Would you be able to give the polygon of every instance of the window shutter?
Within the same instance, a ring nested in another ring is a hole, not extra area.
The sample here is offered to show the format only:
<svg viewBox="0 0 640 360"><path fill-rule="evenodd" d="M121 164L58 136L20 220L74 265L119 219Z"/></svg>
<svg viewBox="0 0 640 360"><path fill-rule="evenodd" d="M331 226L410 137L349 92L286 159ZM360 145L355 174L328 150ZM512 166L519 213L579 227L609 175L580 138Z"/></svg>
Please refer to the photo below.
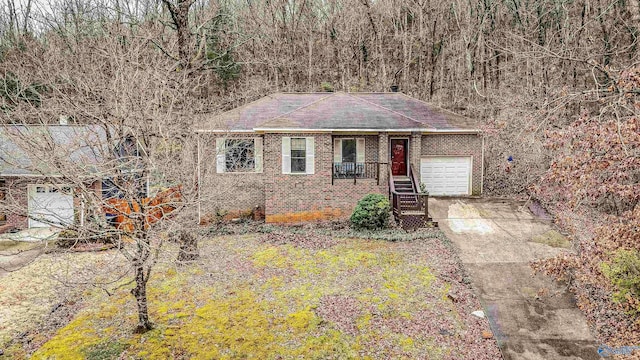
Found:
<svg viewBox="0 0 640 360"><path fill-rule="evenodd" d="M333 159L334 163L341 163L342 161L342 154L341 143L341 139L337 138L335 138L334 141L334 154Z"/></svg>
<svg viewBox="0 0 640 360"><path fill-rule="evenodd" d="M314 174L315 172L315 154L314 137L307 137L306 140L306 173L309 174Z"/></svg>
<svg viewBox="0 0 640 360"><path fill-rule="evenodd" d="M225 146L225 139L223 138L217 138L216 141L216 165L217 173L224 173L226 169Z"/></svg>
<svg viewBox="0 0 640 360"><path fill-rule="evenodd" d="M365 138L357 138L356 141L356 162L359 163L364 163L365 161Z"/></svg>
<svg viewBox="0 0 640 360"><path fill-rule="evenodd" d="M263 138L259 137L255 137L257 138L254 138L255 166L255 172L260 173L264 172L263 171Z"/></svg>
<svg viewBox="0 0 640 360"><path fill-rule="evenodd" d="M285 174L290 174L291 172L291 138L289 137L283 137L282 140L282 173Z"/></svg>

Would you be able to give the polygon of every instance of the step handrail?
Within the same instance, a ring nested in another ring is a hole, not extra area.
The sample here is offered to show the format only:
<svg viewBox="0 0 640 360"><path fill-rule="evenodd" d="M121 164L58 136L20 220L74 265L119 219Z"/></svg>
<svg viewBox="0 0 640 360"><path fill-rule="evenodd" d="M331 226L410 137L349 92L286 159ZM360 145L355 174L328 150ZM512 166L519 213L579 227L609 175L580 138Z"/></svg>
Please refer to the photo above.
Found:
<svg viewBox="0 0 640 360"><path fill-rule="evenodd" d="M419 185L420 183L416 176L416 174L414 170L412 164L409 164L409 176L411 180L413 187L414 192L419 193L420 193L419 189Z"/></svg>
<svg viewBox="0 0 640 360"><path fill-rule="evenodd" d="M395 188L393 176L391 169L391 164L388 164L389 183L390 194L395 191Z"/></svg>

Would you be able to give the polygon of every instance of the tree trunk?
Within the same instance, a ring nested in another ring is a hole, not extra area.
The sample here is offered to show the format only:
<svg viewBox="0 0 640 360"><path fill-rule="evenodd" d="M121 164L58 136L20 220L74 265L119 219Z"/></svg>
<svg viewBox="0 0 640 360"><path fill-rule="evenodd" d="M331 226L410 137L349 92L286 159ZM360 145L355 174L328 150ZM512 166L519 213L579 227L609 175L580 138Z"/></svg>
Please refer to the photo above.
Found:
<svg viewBox="0 0 640 360"><path fill-rule="evenodd" d="M136 329L136 333L143 333L153 328L149 318L147 298L147 291L146 287L148 279L148 271L146 275L144 265L138 265L135 270L135 287L131 291L135 298L137 303L139 323Z"/></svg>

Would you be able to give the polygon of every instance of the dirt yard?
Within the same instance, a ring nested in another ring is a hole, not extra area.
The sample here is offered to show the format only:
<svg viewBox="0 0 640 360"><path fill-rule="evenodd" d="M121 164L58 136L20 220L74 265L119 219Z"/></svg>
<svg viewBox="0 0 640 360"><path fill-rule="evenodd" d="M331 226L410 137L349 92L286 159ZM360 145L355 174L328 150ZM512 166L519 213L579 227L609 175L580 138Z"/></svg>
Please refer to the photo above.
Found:
<svg viewBox="0 0 640 360"><path fill-rule="evenodd" d="M122 262L114 251L83 254L45 254L32 264L3 278L0 294L0 343L6 357L89 359L143 358L150 359L228 358L283 359L302 358L423 359L493 359L501 357L495 341L490 337L488 321L470 314L481 308L447 241L438 231L430 230L408 236L401 233L392 238L412 238L405 241L376 240L326 232L278 229L269 232L242 235L212 236L200 244L201 258L193 264L177 266L170 261L163 261L157 267L149 287L150 310L155 329L142 335L132 333L136 321L135 304L126 286L110 295L96 287L84 286L82 291L64 291L73 279L98 280L105 271L123 270ZM38 322L51 322L57 303L74 309L63 314L55 331L37 331Z"/></svg>

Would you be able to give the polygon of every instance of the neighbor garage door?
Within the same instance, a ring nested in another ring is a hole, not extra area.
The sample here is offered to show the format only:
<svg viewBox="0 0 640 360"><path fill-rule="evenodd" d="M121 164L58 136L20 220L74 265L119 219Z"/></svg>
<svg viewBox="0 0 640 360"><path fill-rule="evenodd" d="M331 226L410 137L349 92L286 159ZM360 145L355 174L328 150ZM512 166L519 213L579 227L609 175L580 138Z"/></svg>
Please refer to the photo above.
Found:
<svg viewBox="0 0 640 360"><path fill-rule="evenodd" d="M73 198L70 188L65 186L43 185L29 185L29 228L40 227L63 226L72 222L74 217Z"/></svg>
<svg viewBox="0 0 640 360"><path fill-rule="evenodd" d="M459 156L436 156L421 158L421 166L420 168L421 180L425 185L430 195L469 195L471 187L471 157Z"/></svg>

